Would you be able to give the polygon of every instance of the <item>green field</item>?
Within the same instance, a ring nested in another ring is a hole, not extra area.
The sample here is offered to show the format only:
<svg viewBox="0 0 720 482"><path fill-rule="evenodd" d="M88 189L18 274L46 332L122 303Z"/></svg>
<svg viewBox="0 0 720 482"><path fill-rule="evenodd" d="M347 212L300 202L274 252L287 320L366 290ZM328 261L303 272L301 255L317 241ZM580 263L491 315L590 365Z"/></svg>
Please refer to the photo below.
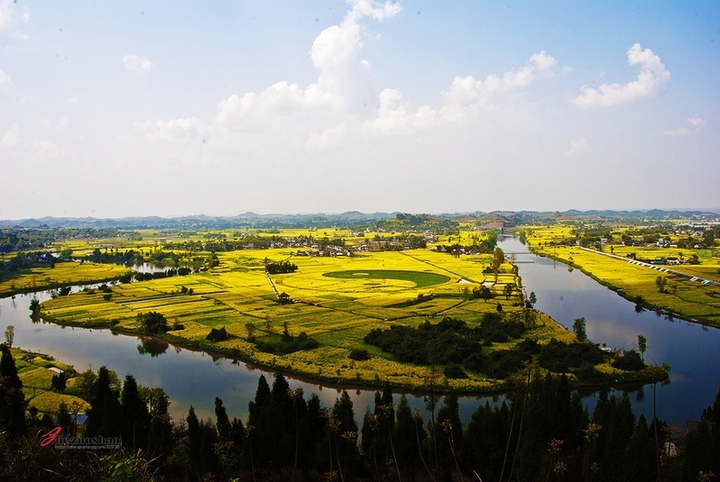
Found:
<svg viewBox="0 0 720 482"><path fill-rule="evenodd" d="M220 352L263 366L319 380L343 384L380 386L386 383L415 390L427 389L428 380L437 376L430 366L400 363L390 354L362 341L372 329L387 329L394 325L417 327L428 322L437 323L445 317L461 320L470 328L479 327L483 314L501 311L507 316L523 311L517 276L512 265L505 261L495 273L489 269L493 259L491 254L456 257L430 249L364 252L341 256L306 256L293 248L248 250L217 252L217 265L208 270L187 275L112 286L110 293L90 290L49 300L42 304L42 316L47 320L62 324L89 327L110 327L118 331L137 333L142 331L138 315L157 311L167 319L171 329L161 337L170 342ZM441 377L443 389L479 392L508 389L513 379L500 380L477 373L469 373L466 379ZM522 335L544 344L552 338L569 343L576 337L545 315L536 314L535 321ZM298 337L303 333L315 340L319 347L284 354L259 350L263 344L277 344L285 336ZM264 265L266 260L288 260L299 267L296 272L266 276ZM512 349L521 339L513 339L482 348L485 354ZM224 328L230 337L222 341L206 340L212 328ZM370 359L358 361L349 358L351 350L367 350ZM495 298L489 300L471 296L473 291L488 288ZM607 365L597 369L621 379L626 376ZM273 287L290 301L279 304Z"/></svg>
<svg viewBox="0 0 720 482"><path fill-rule="evenodd" d="M335 278L355 280L396 280L409 281L415 283L415 287L420 288L428 287L445 283L451 280L448 276L427 272L388 270L349 270L343 271L323 273L323 276Z"/></svg>

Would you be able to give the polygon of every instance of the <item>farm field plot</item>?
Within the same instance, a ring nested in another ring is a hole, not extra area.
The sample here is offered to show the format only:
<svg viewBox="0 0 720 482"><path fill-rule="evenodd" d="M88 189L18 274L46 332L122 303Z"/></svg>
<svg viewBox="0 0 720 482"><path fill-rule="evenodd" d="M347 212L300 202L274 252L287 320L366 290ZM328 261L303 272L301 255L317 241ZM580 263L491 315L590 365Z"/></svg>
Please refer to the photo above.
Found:
<svg viewBox="0 0 720 482"><path fill-rule="evenodd" d="M66 325L103 326L130 333L144 333L141 317L150 313L160 313L167 321L167 327L160 335L168 341L220 352L268 367L334 383L381 386L385 382L413 389L422 388L432 374L431 366L400 362L390 353L363 341L372 330L380 331L399 326L414 329L439 322L447 317L464 322L469 329L479 328L484 315L501 313L507 316L524 313L513 266L505 261L494 273L490 268L492 254L457 257L427 249L403 251L364 252L351 256L299 256L294 249L276 249L231 251L218 253L218 265L209 270L186 275L112 286L110 290L80 293L48 300L42 306L42 316L47 320ZM509 350L526 337L541 341L575 339L573 335L548 318L538 315L540 321L527 326L523 337L487 345L482 351L489 354L497 350ZM467 378L451 377L444 378L444 389L479 391L508 388L506 377L492 378L479 372L469 372ZM286 261L297 266L297 271L281 274L265 274L267 260L274 262ZM283 344L305 342L309 338L312 343L305 348L285 349ZM494 299L482 299L472 294L488 288ZM367 353L360 359L351 359L350 355L358 350ZM222 331L221 338L210 340L211 330Z"/></svg>
<svg viewBox="0 0 720 482"><path fill-rule="evenodd" d="M22 271L12 278L0 281L0 297L13 293L46 289L73 284L92 283L109 280L116 279L130 272L130 270L120 266L104 264L69 262L58 262L52 266L35 267Z"/></svg>
<svg viewBox="0 0 720 482"><path fill-rule="evenodd" d="M627 260L614 258L589 250L573 246L553 246L549 243L564 231L560 228L553 227L533 230L533 234L527 238L531 248L540 255L553 257L579 268L599 282L616 290L625 297L634 301L639 300L642 304L666 311L671 314L713 326L720 326L720 288L709 284L704 284L701 279L694 279L675 275L665 270L665 268L698 276L702 273L711 274L716 268L711 264L650 267L631 263ZM640 249L624 247L613 250L620 256L629 251L640 253L648 258L654 258L663 254L667 256L671 253L677 255L677 249L671 250ZM666 285L661 293L658 283L658 278L665 278ZM708 276L702 278L711 279L716 277Z"/></svg>
<svg viewBox="0 0 720 482"><path fill-rule="evenodd" d="M23 384L23 392L29 407L37 409L40 417L43 414L53 415L57 413L60 404L64 402L67 407L76 407L79 412L84 412L90 405L80 397L53 389L52 384L53 377L62 371L67 378L67 387L73 386L77 380L77 372L70 366L57 361L46 355L28 352L17 348L10 348L13 356L18 374Z"/></svg>

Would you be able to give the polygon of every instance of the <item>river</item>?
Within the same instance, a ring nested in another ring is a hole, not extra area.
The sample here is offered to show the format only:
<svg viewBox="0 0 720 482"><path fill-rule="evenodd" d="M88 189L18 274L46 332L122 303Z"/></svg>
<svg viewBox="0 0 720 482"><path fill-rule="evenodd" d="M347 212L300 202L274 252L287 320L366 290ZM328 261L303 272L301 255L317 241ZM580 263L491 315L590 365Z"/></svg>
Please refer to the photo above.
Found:
<svg viewBox="0 0 720 482"><path fill-rule="evenodd" d="M686 420L697 420L701 410L712 403L720 381L720 330L656 316L654 312L635 313L633 305L577 270L570 272L567 266L532 254L517 239L505 238L498 244L507 253L515 253L524 285L528 292L534 291L538 298L536 308L550 315L567 327L572 327L574 318L586 317L588 338L616 349L636 347L638 333L647 337L646 361L653 363L669 363L672 367L670 385L657 387L658 417L684 428ZM273 374L244 363L224 358L215 358L203 352L145 343L136 336L114 335L108 330L72 328L45 323L33 323L29 317L29 303L34 295L42 301L48 297L47 292L0 299L0 332L10 325L15 325L15 346L50 354L81 371L91 367L95 370L104 364L122 377L132 373L140 384L163 387L171 399L171 414L176 418L186 415L191 404L201 418L214 417L214 397L221 397L231 417L246 418L248 402L254 398L258 378L262 372L271 384ZM288 378L292 388L303 388L306 398L316 392L326 407L331 407L339 393L338 389ZM652 388L647 387L631 395L636 416L643 412L649 420L652 413ZM475 408L486 400L496 404L503 396L490 397L463 396L460 401L461 418L467 422ZM366 406L373 402L374 390L349 390L357 418L361 419ZM408 395L412 407L424 408L423 397ZM585 402L591 407L595 401L590 395Z"/></svg>
<svg viewBox="0 0 720 482"><path fill-rule="evenodd" d="M671 367L670 384L657 387L658 417L683 428L686 421L698 420L701 410L711 404L720 386L720 330L660 315L653 311L635 312L635 305L581 272L557 261L533 255L517 238L505 238L498 244L507 255L514 252L521 277L527 292L535 292L537 298L536 309L548 314L571 331L574 319L585 317L588 338L596 343L605 343L613 349L637 349L638 335L643 335L647 340L646 362L655 364L668 363ZM632 394L633 408L636 416L642 413L650 420L652 415L652 388L648 386Z"/></svg>

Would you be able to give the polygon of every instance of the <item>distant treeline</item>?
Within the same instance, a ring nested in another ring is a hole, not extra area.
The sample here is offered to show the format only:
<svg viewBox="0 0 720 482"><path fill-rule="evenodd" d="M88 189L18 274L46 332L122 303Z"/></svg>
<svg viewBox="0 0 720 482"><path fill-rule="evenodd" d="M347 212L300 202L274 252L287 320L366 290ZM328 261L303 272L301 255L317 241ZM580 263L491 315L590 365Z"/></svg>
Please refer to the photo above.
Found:
<svg viewBox="0 0 720 482"><path fill-rule="evenodd" d="M457 395L434 396L433 387L439 378L428 379L425 416L418 410L413 411L405 395L396 398L389 387L375 393L374 402L366 406L361 425L356 423L354 404L345 390L326 408L315 393L307 399L303 389L292 389L282 373L276 374L271 387L261 374L254 399L249 403L247 420L230 417L221 398L215 398L215 419L200 419L192 405L183 420L172 421L168 415L169 398L162 389L140 387L131 374L121 383L105 366L89 378L87 421L78 427L69 408L62 406L56 418L26 413L22 385L7 345L3 344L0 366L0 478L18 481L73 480L79 481L116 480L196 481L267 480L350 481L361 480L450 481L455 480L639 482L712 480L715 473L720 473L720 392L687 433L658 419L636 418L627 393L601 390L591 414L583 407L580 395L571 391L567 377L546 375L530 364L502 404L481 403L466 424L461 422ZM119 438L123 448L104 452L54 449L48 434L58 426L64 436ZM62 383L55 383L56 390L62 391Z"/></svg>
<svg viewBox="0 0 720 482"><path fill-rule="evenodd" d="M10 227L6 228L0 228L0 253L40 249L44 248L49 244L58 241L72 239L89 239L115 237L120 235L129 237L140 236L137 232L120 231L112 228L70 228L28 227L24 228L18 227Z"/></svg>

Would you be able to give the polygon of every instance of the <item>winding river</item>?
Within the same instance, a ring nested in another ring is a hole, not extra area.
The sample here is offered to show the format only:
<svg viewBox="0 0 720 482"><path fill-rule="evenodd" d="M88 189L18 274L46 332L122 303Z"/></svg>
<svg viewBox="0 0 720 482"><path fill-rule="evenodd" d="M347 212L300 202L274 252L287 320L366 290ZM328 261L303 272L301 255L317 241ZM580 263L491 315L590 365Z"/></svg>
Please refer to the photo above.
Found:
<svg viewBox="0 0 720 482"><path fill-rule="evenodd" d="M505 238L498 244L507 253L514 253L526 290L535 292L538 299L536 306L570 329L575 318L586 317L589 339L616 349L635 348L639 333L647 338L646 362L671 364L671 384L657 387L658 417L684 428L686 420L697 420L701 410L711 404L720 384L720 330L658 316L653 312L636 313L632 304L577 270L571 271L566 265L531 254L517 239ZM104 364L121 376L130 373L143 385L164 387L171 400L171 412L175 418L185 416L191 404L200 417L214 417L214 397L221 397L231 417L246 418L248 402L253 399L259 375L263 372L271 384L272 374L243 363L224 358L215 358L206 353L146 342L134 336L114 335L108 330L72 328L43 323L33 323L29 317L29 304L33 295L19 295L14 298L0 299L0 332L10 325L15 325L15 346L50 354L81 371L89 367L95 370ZM325 406L331 407L338 395L339 389L288 378L292 388L302 387L307 397L312 393L317 393ZM647 386L632 393L633 408L636 414L652 415L652 388ZM374 390L351 390L350 394L355 406L356 417L360 419L367 405L373 403ZM485 397L463 396L460 403L461 417L465 423L479 403L484 403ZM423 396L407 396L412 406L424 409ZM595 398L591 394L585 402L592 407ZM37 293L41 302L48 297L48 293ZM494 404L502 396L488 398Z"/></svg>

